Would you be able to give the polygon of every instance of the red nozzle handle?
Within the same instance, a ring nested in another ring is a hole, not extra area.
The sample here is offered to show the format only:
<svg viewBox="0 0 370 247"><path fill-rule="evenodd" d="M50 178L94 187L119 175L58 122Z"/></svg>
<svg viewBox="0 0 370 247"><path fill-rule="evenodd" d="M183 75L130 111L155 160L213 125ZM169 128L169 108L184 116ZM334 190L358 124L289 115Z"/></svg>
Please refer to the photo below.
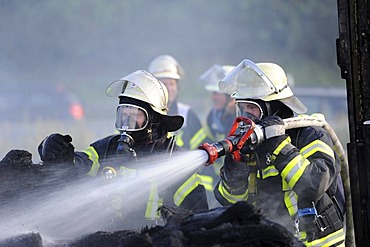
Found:
<svg viewBox="0 0 370 247"><path fill-rule="evenodd" d="M237 150L233 152L234 160L239 161L241 161L241 156L239 152L239 151L243 146L248 139L253 133L255 127L255 123L250 119L242 116L240 116L235 119L232 127L228 136L228 137L233 136L234 136L235 132L239 126L240 121L241 122L244 122L248 124L250 126L247 132L245 132L236 145Z"/></svg>
<svg viewBox="0 0 370 247"><path fill-rule="evenodd" d="M228 136L229 137L235 137L239 138L239 136L234 135L238 127L239 122L244 122L249 124L249 129L244 134L238 141L236 145L233 145L229 139L225 139L220 142L212 144L204 143L197 148L207 152L209 158L207 162L206 166L213 164L217 158L218 159L221 156L232 152L234 156L234 160L240 161L241 157L239 151L243 146L244 144L253 133L255 127L255 123L250 119L245 117L240 116L235 119L232 127Z"/></svg>
<svg viewBox="0 0 370 247"><path fill-rule="evenodd" d="M250 126L247 132L245 132L238 142L236 146L239 151L243 146L246 141L253 133L255 127L255 123L250 119L242 116L240 116L235 119L232 127L228 136L229 137L234 135L238 127L238 125L240 122L244 122L246 123Z"/></svg>
<svg viewBox="0 0 370 247"><path fill-rule="evenodd" d="M202 145L197 148L200 149L205 150L208 154L209 159L208 160L206 166L213 164L218 157L218 154L216 148L212 145L207 143L203 143Z"/></svg>

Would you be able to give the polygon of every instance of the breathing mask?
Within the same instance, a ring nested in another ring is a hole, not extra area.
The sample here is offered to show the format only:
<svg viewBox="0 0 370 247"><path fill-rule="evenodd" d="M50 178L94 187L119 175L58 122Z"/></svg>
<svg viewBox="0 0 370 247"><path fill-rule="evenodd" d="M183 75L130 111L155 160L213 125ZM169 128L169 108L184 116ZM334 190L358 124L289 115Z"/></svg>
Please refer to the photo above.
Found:
<svg viewBox="0 0 370 247"><path fill-rule="evenodd" d="M117 106L116 117L116 121L115 125L118 130L121 131L127 132L138 131L142 130L146 128L148 124L148 115L147 111L143 108L142 107L130 104L121 104Z"/></svg>

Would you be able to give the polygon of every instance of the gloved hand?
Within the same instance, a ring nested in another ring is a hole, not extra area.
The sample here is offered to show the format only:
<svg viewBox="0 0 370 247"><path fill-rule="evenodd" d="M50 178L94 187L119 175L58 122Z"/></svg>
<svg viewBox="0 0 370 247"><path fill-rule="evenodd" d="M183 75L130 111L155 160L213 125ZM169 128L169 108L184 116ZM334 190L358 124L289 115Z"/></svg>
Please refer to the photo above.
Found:
<svg viewBox="0 0 370 247"><path fill-rule="evenodd" d="M261 120L256 124L260 125L263 129L264 135L265 140L258 145L256 149L257 158L259 161L260 168L263 169L268 166L273 164L277 155L273 153L275 150L288 136L285 132L285 126L283 120L278 116L270 116Z"/></svg>
<svg viewBox="0 0 370 247"><path fill-rule="evenodd" d="M41 160L45 162L73 162L74 156L74 146L71 144L72 138L70 135L62 135L58 133L54 133L44 139L38 147L38 150Z"/></svg>
<svg viewBox="0 0 370 247"><path fill-rule="evenodd" d="M224 164L222 168L220 170L220 175L223 182L226 186L230 193L236 194L240 194L245 193L246 190L248 186L248 179L250 172L250 168L246 163L244 158L242 154L241 158L242 156L242 161L235 161L232 154L230 154L225 156Z"/></svg>
<svg viewBox="0 0 370 247"><path fill-rule="evenodd" d="M269 139L278 136L284 135L285 133L285 126L284 122L279 116L275 115L274 116L270 116L258 121L257 124L261 126L263 129L264 135L264 139Z"/></svg>

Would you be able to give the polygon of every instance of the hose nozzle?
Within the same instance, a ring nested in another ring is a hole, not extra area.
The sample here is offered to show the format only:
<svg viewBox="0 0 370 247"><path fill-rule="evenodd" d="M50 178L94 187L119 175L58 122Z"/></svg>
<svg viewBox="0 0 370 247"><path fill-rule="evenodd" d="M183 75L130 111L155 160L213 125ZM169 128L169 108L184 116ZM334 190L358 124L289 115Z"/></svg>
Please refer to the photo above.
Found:
<svg viewBox="0 0 370 247"><path fill-rule="evenodd" d="M216 143L210 143L212 144L205 143L198 147L198 149L205 150L207 153L209 158L206 164L206 166L213 164L215 160L223 156L228 154L233 153L235 160L241 160L239 151L244 145L247 140L251 137L254 132L256 124L250 119L245 117L239 116L234 121L233 125L227 138ZM243 126L248 126L248 129L242 131L238 134L235 133L239 126L240 121L247 124ZM251 140L251 144L258 141L258 135L256 140ZM256 139L255 135L252 139Z"/></svg>

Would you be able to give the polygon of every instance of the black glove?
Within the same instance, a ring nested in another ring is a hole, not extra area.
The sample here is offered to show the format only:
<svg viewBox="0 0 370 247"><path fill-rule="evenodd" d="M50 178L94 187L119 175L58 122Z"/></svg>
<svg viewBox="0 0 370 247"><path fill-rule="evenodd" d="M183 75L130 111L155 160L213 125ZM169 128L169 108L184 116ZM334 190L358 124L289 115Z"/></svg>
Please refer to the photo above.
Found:
<svg viewBox="0 0 370 247"><path fill-rule="evenodd" d="M73 162L74 156L74 146L71 144L72 138L70 135L63 135L56 133L45 138L38 147L38 150L41 160L45 162Z"/></svg>
<svg viewBox="0 0 370 247"><path fill-rule="evenodd" d="M259 161L260 168L263 169L268 166L273 164L278 154L273 153L278 146L285 140L286 140L288 136L285 132L285 126L283 120L278 116L272 116L264 118L257 123L263 128L264 136L265 140L258 145L256 149L256 154Z"/></svg>
<svg viewBox="0 0 370 247"><path fill-rule="evenodd" d="M225 185L226 189L230 192L234 194L240 194L245 193L246 190L248 186L248 179L250 172L250 168L246 163L242 154L242 161L236 161L233 159L233 155L230 154L225 156L224 164L220 171L220 175L222 180Z"/></svg>

